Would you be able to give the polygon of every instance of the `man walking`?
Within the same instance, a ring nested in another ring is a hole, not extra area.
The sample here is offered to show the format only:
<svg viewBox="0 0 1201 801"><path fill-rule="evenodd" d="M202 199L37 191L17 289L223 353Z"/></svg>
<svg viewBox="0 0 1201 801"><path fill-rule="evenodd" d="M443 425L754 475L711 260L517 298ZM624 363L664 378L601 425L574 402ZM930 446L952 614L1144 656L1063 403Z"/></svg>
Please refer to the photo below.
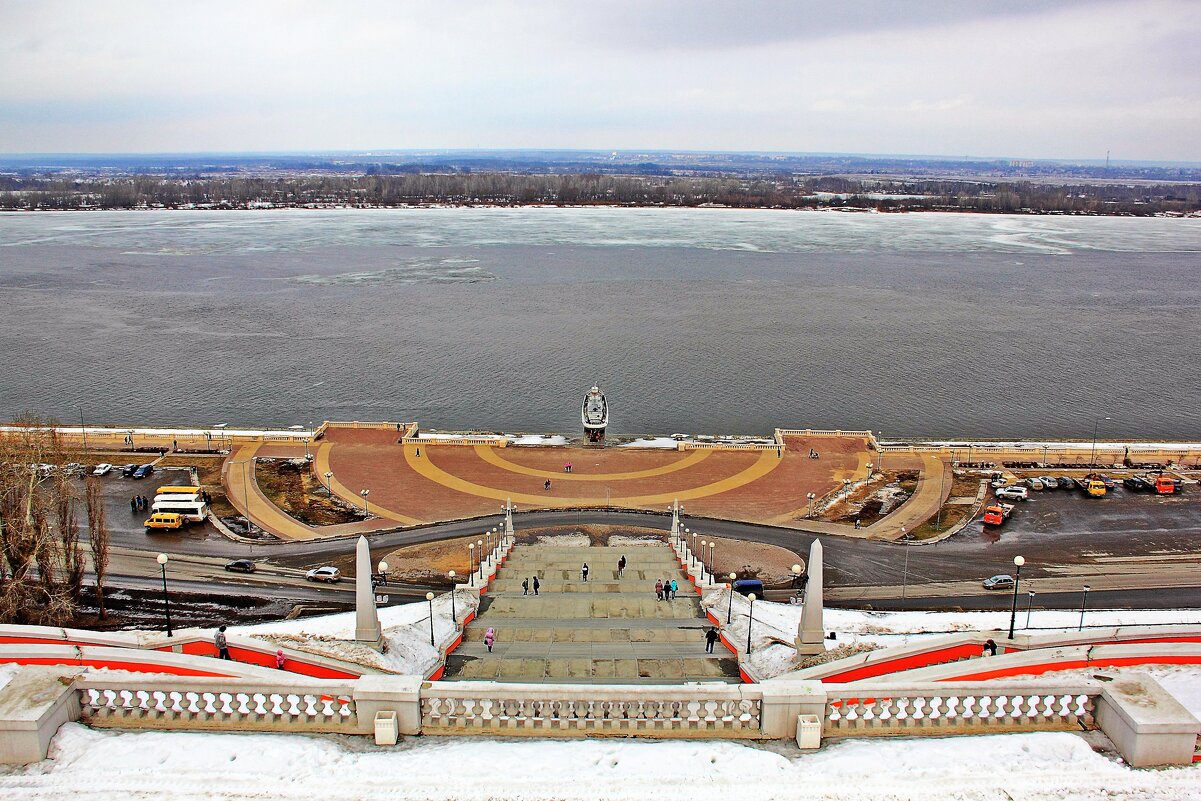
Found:
<svg viewBox="0 0 1201 801"><path fill-rule="evenodd" d="M715 628L710 627L705 635L706 643L706 653L712 654L714 650L714 646L719 637L719 636Z"/></svg>
<svg viewBox="0 0 1201 801"><path fill-rule="evenodd" d="M678 582L673 578L670 582L670 596L673 601L675 599L678 591Z"/></svg>
<svg viewBox="0 0 1201 801"><path fill-rule="evenodd" d="M229 652L226 635L226 625L221 625L214 637L214 643L218 651L218 658L233 661Z"/></svg>
<svg viewBox="0 0 1201 801"><path fill-rule="evenodd" d="M540 582L538 577L535 575L532 583L534 595L537 596L539 595Z"/></svg>
<svg viewBox="0 0 1201 801"><path fill-rule="evenodd" d="M523 579L521 584L523 591L523 596L528 595L529 585L529 579Z"/></svg>
<svg viewBox="0 0 1201 801"><path fill-rule="evenodd" d="M581 578L583 582L587 582L588 578L589 568L588 563L584 562L581 569Z"/></svg>
<svg viewBox="0 0 1201 801"><path fill-rule="evenodd" d="M617 569L617 575L619 579L623 577L624 571L626 564L626 558L624 554L619 558Z"/></svg>

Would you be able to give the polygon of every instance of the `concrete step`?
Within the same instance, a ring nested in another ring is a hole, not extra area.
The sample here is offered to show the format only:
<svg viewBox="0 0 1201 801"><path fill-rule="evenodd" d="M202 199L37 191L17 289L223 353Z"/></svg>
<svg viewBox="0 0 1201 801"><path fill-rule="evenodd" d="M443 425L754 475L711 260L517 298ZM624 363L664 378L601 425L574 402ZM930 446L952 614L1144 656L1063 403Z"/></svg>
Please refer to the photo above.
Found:
<svg viewBox="0 0 1201 801"><path fill-rule="evenodd" d="M551 594L567 592L582 593L646 594L652 597L656 595L653 582L624 580L620 581L578 581L568 582L545 580L540 579L539 594ZM488 594L497 595L504 593L523 594L524 590L519 579L497 579L489 585ZM687 593L696 594L691 584L686 585L677 578L677 597ZM533 593L532 582L529 588L529 593Z"/></svg>
<svg viewBox="0 0 1201 801"><path fill-rule="evenodd" d="M639 683L703 681L736 681L738 677L737 661L727 651L724 656L679 658L589 658L583 657L561 658L531 657L495 658L495 654L478 657L455 652L448 661L445 679L475 679L513 681L585 681L599 683Z"/></svg>
<svg viewBox="0 0 1201 801"><path fill-rule="evenodd" d="M472 624L464 634L464 642L482 642L488 628L493 628L498 642L579 645L613 644L618 646L632 643L639 644L703 644L706 627L680 627L580 628L562 624L539 626L506 619L504 622Z"/></svg>
<svg viewBox="0 0 1201 801"><path fill-rule="evenodd" d="M682 595L671 601L659 601L653 596L626 594L561 593L556 595L524 596L517 594L507 594L491 597L485 616L490 618L557 617L565 621L590 618L615 618L628 619L651 618L701 618L699 595Z"/></svg>

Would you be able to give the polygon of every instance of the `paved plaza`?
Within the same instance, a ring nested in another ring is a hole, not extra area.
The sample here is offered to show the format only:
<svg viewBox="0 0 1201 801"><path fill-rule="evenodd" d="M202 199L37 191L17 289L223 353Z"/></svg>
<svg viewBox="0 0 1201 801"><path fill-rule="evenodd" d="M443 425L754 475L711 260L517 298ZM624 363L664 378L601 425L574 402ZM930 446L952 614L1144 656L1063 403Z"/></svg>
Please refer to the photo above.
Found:
<svg viewBox="0 0 1201 801"><path fill-rule="evenodd" d="M705 653L705 632L710 627L701 610L698 597L667 545L620 547L577 547L554 545L523 545L515 548L484 597L481 614L466 629L463 643L448 659L445 678L528 681L633 683L675 681L739 681L737 661L719 642L711 655ZM674 600L657 600L654 588L657 579L676 580L680 591ZM523 591L522 582L539 576L539 593ZM483 639L489 627L495 630L494 648L490 654ZM617 562L624 553L628 564L622 576L618 577ZM587 582L582 580L580 570L586 561L590 568Z"/></svg>
<svg viewBox="0 0 1201 801"><path fill-rule="evenodd" d="M452 445L400 444L395 431L363 428L330 428L316 449L315 474L332 473L332 492L357 501L361 490L368 489L373 513L402 525L493 514L509 499L521 510L608 506L661 511L678 499L692 515L784 525L794 524L807 516L810 491L818 498L842 486L844 480L862 480L877 456L861 436L810 438L787 436L783 450L685 450L609 447Z"/></svg>

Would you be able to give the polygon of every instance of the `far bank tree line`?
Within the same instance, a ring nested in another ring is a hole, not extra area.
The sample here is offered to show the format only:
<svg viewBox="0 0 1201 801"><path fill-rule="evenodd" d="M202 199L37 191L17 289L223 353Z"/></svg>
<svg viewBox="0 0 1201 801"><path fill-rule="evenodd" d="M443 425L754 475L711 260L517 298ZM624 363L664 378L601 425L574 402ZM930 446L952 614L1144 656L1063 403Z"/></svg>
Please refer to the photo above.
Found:
<svg viewBox="0 0 1201 801"><path fill-rule="evenodd" d="M45 210L161 208L242 209L268 207L343 206L394 207L442 204L467 205L598 205L690 207L716 205L740 208L850 208L886 211L955 211L1147 216L1162 213L1183 214L1201 211L1201 184L1103 184L1053 185L1041 182L784 176L755 178L578 174L533 174L498 172L444 173L343 175L324 174L280 177L189 177L143 175L124 177L84 178L0 176L0 210Z"/></svg>
<svg viewBox="0 0 1201 801"><path fill-rule="evenodd" d="M104 583L108 567L109 533L98 479L86 478L82 491L61 469L47 474L38 468L39 464L62 465L74 460L75 454L66 452L52 427L55 422L24 418L13 423L17 430L0 436L0 623L64 626L77 621L84 591L90 557L99 620L105 620ZM81 519L86 522L87 539L81 538Z"/></svg>

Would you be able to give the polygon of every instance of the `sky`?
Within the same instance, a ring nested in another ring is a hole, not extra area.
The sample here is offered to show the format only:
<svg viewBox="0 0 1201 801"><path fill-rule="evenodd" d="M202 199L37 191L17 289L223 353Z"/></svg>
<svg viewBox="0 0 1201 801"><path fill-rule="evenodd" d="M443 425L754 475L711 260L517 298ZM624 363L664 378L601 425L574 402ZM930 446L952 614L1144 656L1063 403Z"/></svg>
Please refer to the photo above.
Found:
<svg viewBox="0 0 1201 801"><path fill-rule="evenodd" d="M1201 2L1194 0L1101 1L841 0L837 3L802 0L523 0L392 0L185 2L114 0L102 2L0 0L0 152L151 152L351 150L449 148L545 148L885 153L1028 158L1144 160L1201 161Z"/></svg>

